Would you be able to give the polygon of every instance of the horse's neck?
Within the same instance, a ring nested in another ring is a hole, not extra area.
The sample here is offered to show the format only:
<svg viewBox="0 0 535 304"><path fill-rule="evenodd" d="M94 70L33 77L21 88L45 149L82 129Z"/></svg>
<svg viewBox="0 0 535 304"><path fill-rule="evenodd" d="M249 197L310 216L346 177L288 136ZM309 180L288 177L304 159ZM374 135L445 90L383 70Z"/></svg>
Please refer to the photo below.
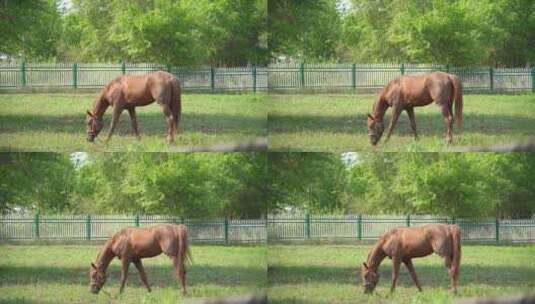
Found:
<svg viewBox="0 0 535 304"><path fill-rule="evenodd" d="M98 268L102 269L104 271L107 269L110 263L113 259L115 256L111 248L112 244L111 242L107 242L103 249L101 251L97 259L96 263Z"/></svg>
<svg viewBox="0 0 535 304"><path fill-rule="evenodd" d="M105 96L105 90L102 90L98 98L94 101L92 112L96 117L101 118L104 114L107 109L110 105L106 99Z"/></svg>
<svg viewBox="0 0 535 304"><path fill-rule="evenodd" d="M379 242L373 249L368 258L367 264L368 266L369 267L375 271L377 270L379 266L386 256L386 254L383 250L382 248L383 242Z"/></svg>
<svg viewBox="0 0 535 304"><path fill-rule="evenodd" d="M388 109L388 105L381 92L381 94L380 95L375 102L373 106L373 116L376 120L381 121L382 121L386 111Z"/></svg>

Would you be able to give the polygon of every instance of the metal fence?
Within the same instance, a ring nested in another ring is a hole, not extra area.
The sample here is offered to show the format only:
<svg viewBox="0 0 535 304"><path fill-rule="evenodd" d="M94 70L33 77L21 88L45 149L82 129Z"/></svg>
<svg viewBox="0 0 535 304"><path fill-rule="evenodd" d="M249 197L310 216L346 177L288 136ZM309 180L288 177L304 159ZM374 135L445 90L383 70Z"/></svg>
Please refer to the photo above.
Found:
<svg viewBox="0 0 535 304"><path fill-rule="evenodd" d="M405 216L355 215L271 215L264 219L235 220L229 219L202 220L184 219L169 216L85 215L28 216L20 215L8 215L0 217L0 241L25 240L104 240L123 227L134 226L140 227L160 223L182 223L188 226L190 238L193 242L201 242L227 244L234 243L264 243L268 241L316 240L325 239L376 240L385 232L395 227L404 226L413 226L431 223L455 223L461 227L462 241L469 241L495 243L535 243L535 219L524 219L502 220L495 219L479 220L468 220L433 216L409 215Z"/></svg>
<svg viewBox="0 0 535 304"><path fill-rule="evenodd" d="M336 239L376 240L384 233L393 228L403 226L414 226L435 223L454 223L460 226L463 241L498 243L535 243L535 219L524 219L502 220L497 219L475 220L460 219L435 216L410 215L404 216L378 215L272 215L268 217L268 240L291 240Z"/></svg>
<svg viewBox="0 0 535 304"><path fill-rule="evenodd" d="M463 83L464 90L468 92L513 92L518 91L535 92L535 68L451 67L447 65L425 64L273 64L261 67L256 66L217 68L212 67L192 68L176 67L167 65L132 63L111 64L89 63L59 63L53 64L31 63L0 64L0 89L43 88L100 88L114 78L123 74L143 74L157 70L166 70L177 76L184 90L192 92L261 91L271 90L276 91L298 90L302 91L317 90L342 91L377 90L383 87L391 80L400 75L425 73L435 71L444 71L458 75Z"/></svg>
<svg viewBox="0 0 535 304"><path fill-rule="evenodd" d="M267 90L267 68L254 66L242 67L217 68L213 67L191 68L175 67L167 65L131 63L112 64L90 63L57 63L53 64L31 63L11 63L9 64L0 64L0 89L43 88L64 88L81 89L85 88L92 89L101 88L114 78L121 75L132 75L145 74L153 71L164 70L174 74L180 81L183 91L204 92L237 91L254 91Z"/></svg>
<svg viewBox="0 0 535 304"><path fill-rule="evenodd" d="M189 238L192 242L220 243L224 244L235 243L263 243L267 241L266 230L266 219L243 220L221 219L208 220L186 219L168 216L116 215L59 215L41 216L37 214L33 216L15 215L7 215L0 218L0 240L102 240L106 239L124 227L141 227L154 224L165 223L185 224L188 228Z"/></svg>
<svg viewBox="0 0 535 304"><path fill-rule="evenodd" d="M462 80L464 91L491 92L530 91L535 93L535 68L504 68L482 67L455 67L447 65L425 64L275 64L269 66L268 86L269 90L286 90L295 89L304 90L325 89L333 91L340 90L355 90L370 89L377 90L383 87L391 80L401 75L429 73L435 71L443 71L457 75Z"/></svg>

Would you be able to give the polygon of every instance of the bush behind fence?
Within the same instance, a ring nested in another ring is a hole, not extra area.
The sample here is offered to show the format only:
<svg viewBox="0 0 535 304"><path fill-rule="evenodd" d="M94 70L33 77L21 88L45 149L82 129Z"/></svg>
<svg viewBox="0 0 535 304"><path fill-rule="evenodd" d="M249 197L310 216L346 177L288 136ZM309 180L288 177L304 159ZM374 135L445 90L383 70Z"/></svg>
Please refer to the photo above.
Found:
<svg viewBox="0 0 535 304"><path fill-rule="evenodd" d="M527 91L535 92L535 68L454 67L434 64L272 64L268 66L226 67L220 68L211 67L191 68L177 67L166 65L139 63L108 64L104 63L56 63L52 64L36 63L2 63L0 67L0 89L48 88L95 89L100 88L117 76L125 74L143 74L158 70L165 70L177 76L184 91L195 92L214 92L236 91L251 92L271 90L277 91L296 90L304 91L313 90L348 91L377 90L399 75L425 73L435 71L444 71L458 75L463 83L464 91L492 92Z"/></svg>
<svg viewBox="0 0 535 304"><path fill-rule="evenodd" d="M0 241L33 240L103 240L125 227L140 227L162 223L181 223L188 226L191 241L196 243L200 242L225 244L236 243L264 243L268 241L317 240L323 239L376 240L385 232L395 227L404 226L413 226L432 223L454 223L460 226L463 241L469 241L495 243L535 243L535 219L520 219L502 220L496 219L474 220L460 219L435 216L410 215L404 216L378 215L311 215L307 214L289 215L270 215L265 219L215 219L211 220L185 219L170 216L144 215L46 215L36 215L32 216L22 215L6 215L0 217Z"/></svg>

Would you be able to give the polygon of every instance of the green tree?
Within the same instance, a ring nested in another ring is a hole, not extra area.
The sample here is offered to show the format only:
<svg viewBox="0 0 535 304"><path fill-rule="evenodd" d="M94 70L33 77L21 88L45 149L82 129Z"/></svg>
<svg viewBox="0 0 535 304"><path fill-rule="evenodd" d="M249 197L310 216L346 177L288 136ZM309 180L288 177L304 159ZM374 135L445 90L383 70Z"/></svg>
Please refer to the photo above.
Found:
<svg viewBox="0 0 535 304"><path fill-rule="evenodd" d="M56 54L56 45L59 41L61 26L61 21L56 0L4 0L0 5L0 54L6 54L13 58L37 61L47 60L55 58Z"/></svg>
<svg viewBox="0 0 535 304"><path fill-rule="evenodd" d="M268 43L270 52L273 56L282 55L286 55L298 61L329 61L336 60L336 51L340 38L340 33L341 17L337 9L337 0L268 0Z"/></svg>

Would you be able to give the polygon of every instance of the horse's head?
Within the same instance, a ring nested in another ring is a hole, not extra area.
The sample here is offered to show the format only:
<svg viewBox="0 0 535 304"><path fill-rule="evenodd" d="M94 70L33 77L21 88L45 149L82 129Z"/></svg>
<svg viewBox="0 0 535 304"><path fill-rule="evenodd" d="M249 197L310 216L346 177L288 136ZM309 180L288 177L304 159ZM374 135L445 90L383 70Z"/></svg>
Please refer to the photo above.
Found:
<svg viewBox="0 0 535 304"><path fill-rule="evenodd" d="M379 141L384 131L384 126L383 122L375 118L370 114L368 114L367 123L368 130L368 134L370 139L370 143L375 146Z"/></svg>
<svg viewBox="0 0 535 304"><path fill-rule="evenodd" d="M102 118L97 117L97 116L90 111L88 109L86 117L86 125L87 141L92 142L93 142L100 132L102 130L103 124Z"/></svg>
<svg viewBox="0 0 535 304"><path fill-rule="evenodd" d="M361 274L364 284L364 291L365 293L369 293L373 292L379 280L379 274L375 271L369 268L367 264L364 262L361 269Z"/></svg>
<svg viewBox="0 0 535 304"><path fill-rule="evenodd" d="M96 294L97 294L105 283L106 281L106 272L96 266L92 263L91 262L90 272L89 270L90 278L90 289L91 293Z"/></svg>

